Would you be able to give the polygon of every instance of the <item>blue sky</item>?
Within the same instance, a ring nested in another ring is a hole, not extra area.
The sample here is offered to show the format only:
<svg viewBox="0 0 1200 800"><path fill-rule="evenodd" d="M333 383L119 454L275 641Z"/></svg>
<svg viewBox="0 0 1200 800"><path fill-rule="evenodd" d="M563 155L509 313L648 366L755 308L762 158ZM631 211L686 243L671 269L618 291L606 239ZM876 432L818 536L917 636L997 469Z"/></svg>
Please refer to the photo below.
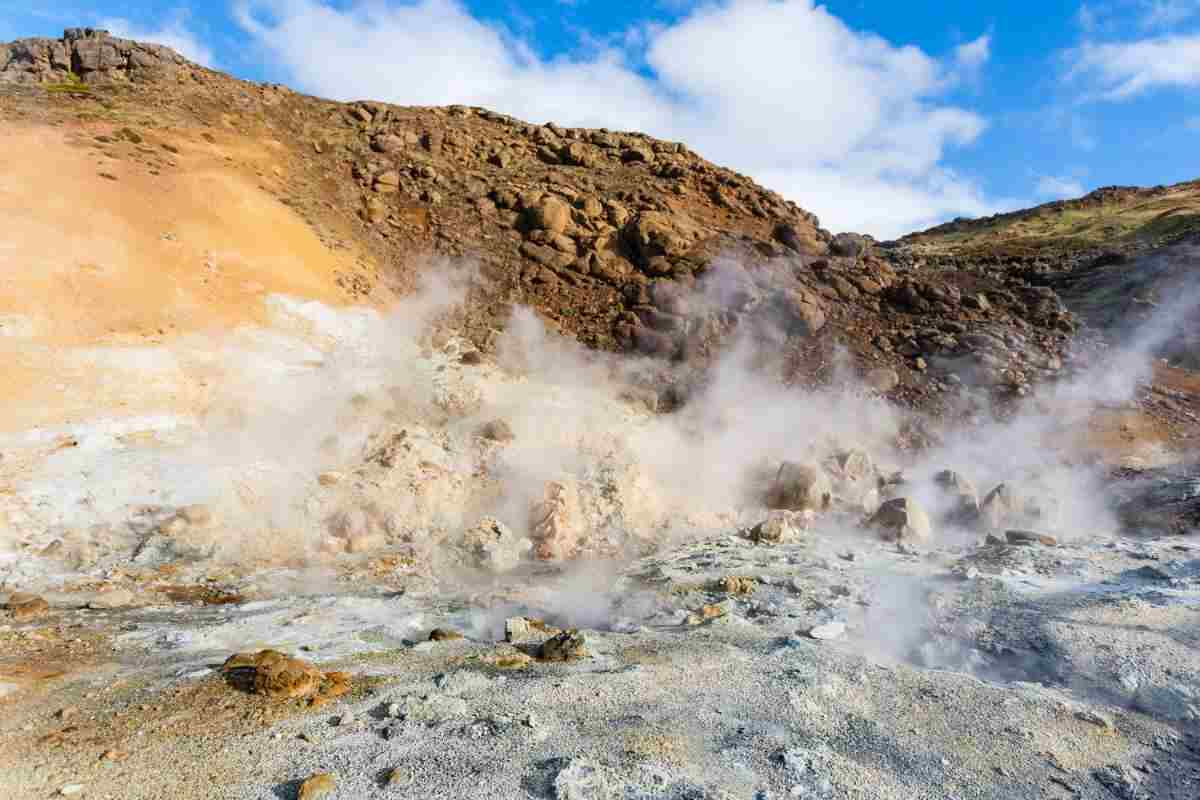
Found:
<svg viewBox="0 0 1200 800"><path fill-rule="evenodd" d="M369 97L410 104L468 103L492 107L534 121L634 129L688 142L705 156L756 177L814 212L833 230L864 230L886 238L959 215L975 216L1077 194L1103 185L1171 183L1200 177L1200 0L1124 0L1016 2L978 5L912 0L906 3L790 0L669 0L641 3L594 0L348 0L128 0L124 2L0 2L0 38L59 34L66 25L104 25L123 35L157 40L243 78L282 82L312 93L344 99Z"/></svg>

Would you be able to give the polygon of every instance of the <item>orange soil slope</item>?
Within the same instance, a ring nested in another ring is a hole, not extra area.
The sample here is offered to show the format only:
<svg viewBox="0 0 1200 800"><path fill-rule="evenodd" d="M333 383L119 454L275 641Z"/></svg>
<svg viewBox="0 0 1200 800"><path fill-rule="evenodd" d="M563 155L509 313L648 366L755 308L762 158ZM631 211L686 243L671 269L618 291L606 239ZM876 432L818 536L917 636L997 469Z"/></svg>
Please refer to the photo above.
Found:
<svg viewBox="0 0 1200 800"><path fill-rule="evenodd" d="M264 298L275 293L341 306L349 298L337 281L339 272L348 272L359 257L352 249L331 250L294 211L270 193L280 171L278 143L207 137L197 131L139 134L137 143L113 137L112 126L90 124L71 126L6 126L0 129L0 363L0 406L5 408L0 431L57 423L115 405L130 414L129 401L100 391L106 376L78 366L85 348L153 345L190 333L222 331L268 322Z"/></svg>

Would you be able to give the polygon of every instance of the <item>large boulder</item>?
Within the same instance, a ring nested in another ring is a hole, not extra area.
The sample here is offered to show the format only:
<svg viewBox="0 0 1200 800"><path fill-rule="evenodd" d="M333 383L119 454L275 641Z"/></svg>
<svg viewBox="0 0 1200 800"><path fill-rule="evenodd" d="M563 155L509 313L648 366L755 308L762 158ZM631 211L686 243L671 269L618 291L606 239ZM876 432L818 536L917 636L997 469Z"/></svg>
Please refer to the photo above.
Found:
<svg viewBox="0 0 1200 800"><path fill-rule="evenodd" d="M571 208L563 201L551 195L540 199L537 203L526 209L526 219L529 226L532 230L543 230L558 234L564 233L571 221Z"/></svg>
<svg viewBox="0 0 1200 800"><path fill-rule="evenodd" d="M815 295L801 290L785 290L776 296L776 304L787 332L808 336L815 334L825 326L827 320L822 301Z"/></svg>
<svg viewBox="0 0 1200 800"><path fill-rule="evenodd" d="M952 470L943 470L934 475L934 482L943 495L944 518L947 523L962 526L974 524L980 513L980 506L977 491L973 483L960 473Z"/></svg>
<svg viewBox="0 0 1200 800"><path fill-rule="evenodd" d="M829 246L830 252L836 256L851 258L858 258L867 254L871 246L871 239L865 235L850 233L841 233L834 237Z"/></svg>
<svg viewBox="0 0 1200 800"><path fill-rule="evenodd" d="M672 259L684 256L690 251L700 230L695 223L681 214L670 215L655 211L643 211L627 222L623 230L623 235L636 262L644 267L650 265L653 259L660 258Z"/></svg>
<svg viewBox="0 0 1200 800"><path fill-rule="evenodd" d="M877 530L881 538L887 541L926 541L932 537L932 526L928 514L914 499L900 496L884 502L868 522L869 526Z"/></svg>
<svg viewBox="0 0 1200 800"><path fill-rule="evenodd" d="M762 544L775 544L798 540L804 530L808 528L813 516L813 511L805 511L799 512L779 510L769 512L766 519L746 531L744 535L752 541Z"/></svg>
<svg viewBox="0 0 1200 800"><path fill-rule="evenodd" d="M528 540L519 538L503 523L492 517L488 516L483 518L473 527L464 532L462 543L469 566L494 573L508 572L518 566L522 556L529 548L530 544Z"/></svg>
<svg viewBox="0 0 1200 800"><path fill-rule="evenodd" d="M1008 484L1002 483L991 490L980 504L978 520L981 527L994 530L1003 528L1010 524L1017 524L1017 513L1019 509L1020 502L1015 491Z"/></svg>
<svg viewBox="0 0 1200 800"><path fill-rule="evenodd" d="M795 511L811 510L820 511L828 509L832 499L832 485L828 475L818 465L785 462L780 466L773 483L767 493L766 504L768 508Z"/></svg>

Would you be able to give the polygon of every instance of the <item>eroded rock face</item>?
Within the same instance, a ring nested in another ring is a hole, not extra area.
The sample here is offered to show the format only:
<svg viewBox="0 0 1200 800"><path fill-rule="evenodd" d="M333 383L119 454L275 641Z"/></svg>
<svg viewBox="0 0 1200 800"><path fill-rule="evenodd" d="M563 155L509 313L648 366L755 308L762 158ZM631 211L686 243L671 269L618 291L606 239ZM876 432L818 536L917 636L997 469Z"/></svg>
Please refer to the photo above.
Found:
<svg viewBox="0 0 1200 800"><path fill-rule="evenodd" d="M569 559L576 555L583 535L583 523L577 491L573 485L556 481L546 483L543 500L535 503L531 511L531 536L534 542L534 555L541 560L558 560Z"/></svg>

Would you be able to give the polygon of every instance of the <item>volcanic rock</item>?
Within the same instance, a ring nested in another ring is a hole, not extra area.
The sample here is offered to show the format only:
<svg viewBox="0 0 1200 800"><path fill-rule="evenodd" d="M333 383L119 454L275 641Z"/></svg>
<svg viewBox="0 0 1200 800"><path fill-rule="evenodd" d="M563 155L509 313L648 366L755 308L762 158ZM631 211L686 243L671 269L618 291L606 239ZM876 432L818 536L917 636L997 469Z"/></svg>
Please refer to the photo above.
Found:
<svg viewBox="0 0 1200 800"><path fill-rule="evenodd" d="M828 476L820 467L814 464L803 464L792 462L785 462L780 466L773 483L766 495L767 508L797 511L809 510L818 511L827 510L832 499L832 486Z"/></svg>
<svg viewBox="0 0 1200 800"><path fill-rule="evenodd" d="M876 529L884 540L904 542L928 540L932 534L932 527L928 515L913 498L899 497L884 502L867 524Z"/></svg>

